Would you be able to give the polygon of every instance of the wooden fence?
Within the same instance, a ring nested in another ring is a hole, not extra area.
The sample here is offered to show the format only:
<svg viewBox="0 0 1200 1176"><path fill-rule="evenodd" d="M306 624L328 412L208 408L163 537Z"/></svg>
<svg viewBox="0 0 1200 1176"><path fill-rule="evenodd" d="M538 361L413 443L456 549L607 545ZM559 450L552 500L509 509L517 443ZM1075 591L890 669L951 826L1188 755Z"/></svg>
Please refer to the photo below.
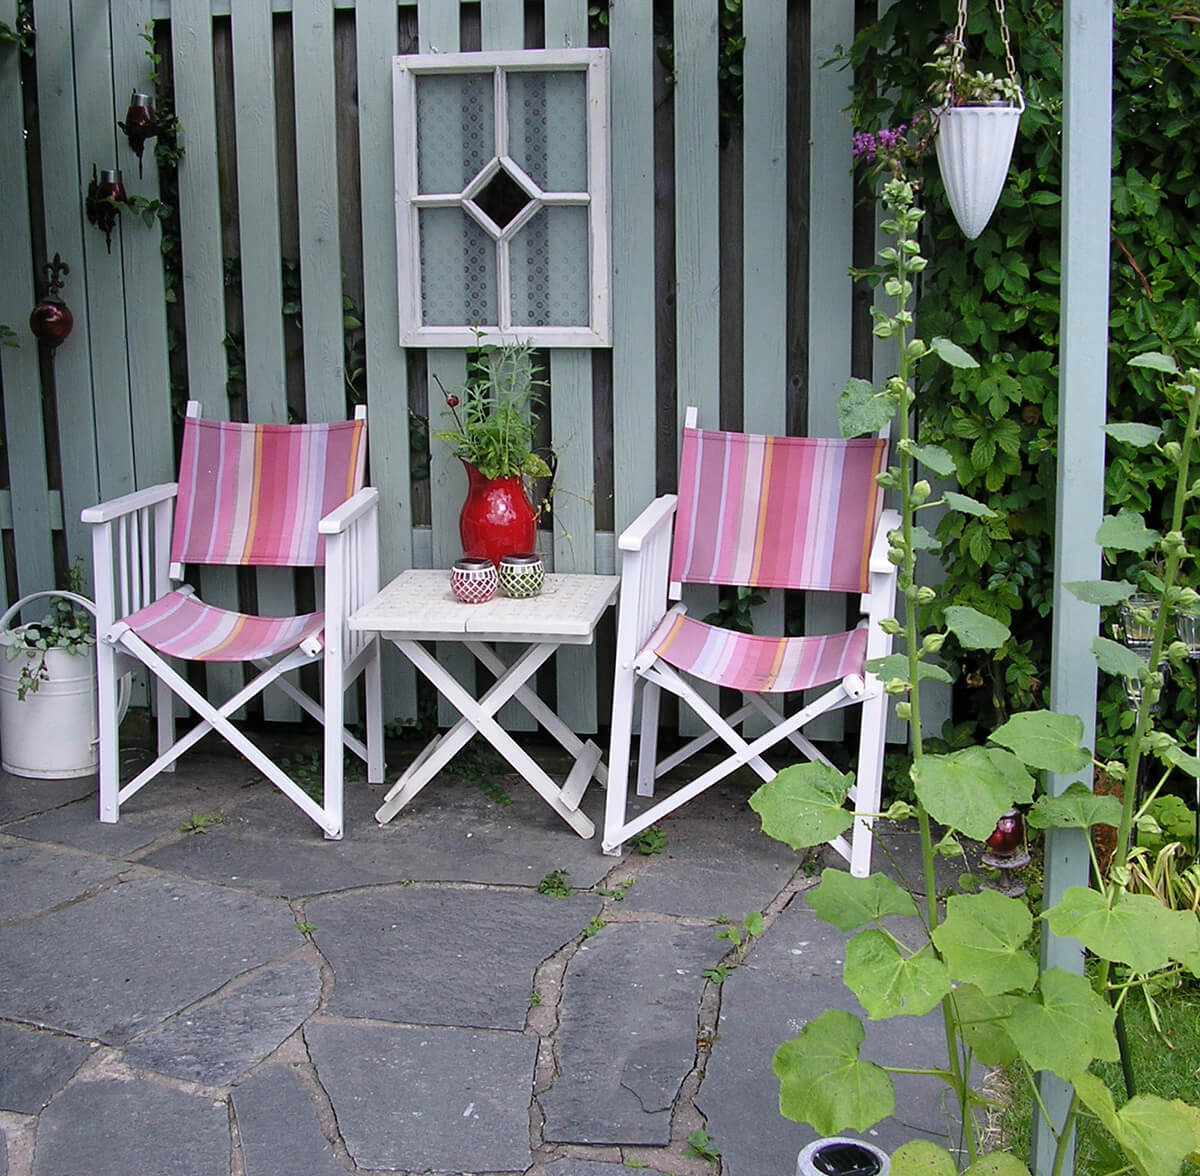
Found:
<svg viewBox="0 0 1200 1176"><path fill-rule="evenodd" d="M381 489L385 577L409 566L445 566L458 552L456 520L466 481L441 444L422 452L431 373L449 385L465 373L465 352L404 350L398 345L391 56L418 52L597 45L609 46L613 339L611 350L546 352L549 386L544 428L559 454L559 490L543 545L557 569L613 571L615 534L674 479L677 428L685 405L698 404L702 421L761 431L836 433L835 398L849 373L872 376L871 332L856 327L849 267L855 245L845 71L823 66L854 34L853 0L742 0L741 92L718 72L730 62L721 24L725 0L542 0L63 0L33 0L34 53L0 42L1 322L16 330L19 346L0 349L5 470L0 512L8 596L54 585L71 558L89 553L78 512L96 500L174 476L178 414L186 396L201 401L206 415L268 421L340 418L355 397L369 401L371 481ZM172 97L184 153L172 178L147 146L143 176L118 124L135 89ZM134 212L123 213L110 247L83 214L92 168L121 167L128 190L151 202L169 197L176 214L147 227ZM582 732L604 722L604 642L598 652L571 649L558 658L559 709ZM58 252L71 268L64 294L76 317L73 335L53 354L40 350L26 327L47 258ZM202 574L205 595L282 612L313 589L285 574L261 572L253 582L220 568ZM388 667L388 715L403 718L416 713L414 681L396 661ZM782 601L761 608L760 628L783 625ZM16 0L0 0L0 19L16 27Z"/></svg>

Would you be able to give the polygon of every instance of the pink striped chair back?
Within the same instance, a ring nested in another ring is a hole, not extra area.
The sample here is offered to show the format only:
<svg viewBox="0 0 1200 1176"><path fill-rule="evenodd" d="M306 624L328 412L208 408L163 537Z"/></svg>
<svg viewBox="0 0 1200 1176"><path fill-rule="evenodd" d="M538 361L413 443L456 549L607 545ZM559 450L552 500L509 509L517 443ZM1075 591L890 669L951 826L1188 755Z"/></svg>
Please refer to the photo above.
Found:
<svg viewBox="0 0 1200 1176"><path fill-rule="evenodd" d="M366 452L365 419L324 424L260 425L210 420L189 416L185 421L171 555L171 562L255 566L318 566L324 564L324 540L318 533L318 520L364 486Z"/></svg>
<svg viewBox="0 0 1200 1176"><path fill-rule="evenodd" d="M886 441L879 439L844 440L800 437L778 437L686 428L683 435L679 498L670 579L679 582L825 590L861 593L867 590L869 551L882 504L882 491L875 481L886 460Z"/></svg>

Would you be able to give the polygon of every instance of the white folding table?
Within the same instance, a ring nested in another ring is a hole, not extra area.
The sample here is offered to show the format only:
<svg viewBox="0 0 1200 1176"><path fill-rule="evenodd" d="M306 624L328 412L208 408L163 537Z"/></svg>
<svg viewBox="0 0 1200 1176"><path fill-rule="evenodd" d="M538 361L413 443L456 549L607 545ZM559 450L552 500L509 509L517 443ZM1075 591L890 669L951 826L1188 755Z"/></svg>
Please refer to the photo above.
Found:
<svg viewBox="0 0 1200 1176"><path fill-rule="evenodd" d="M586 839L594 835L594 825L578 808L590 780L607 783L599 746L579 738L527 683L534 673L562 644L591 645L598 622L615 597L620 583L616 576L547 573L543 592L528 599L514 599L498 595L484 604L462 604L450 592L448 570L406 570L348 619L351 630L375 632L392 641L462 716L449 730L433 739L401 775L374 816L380 824L386 823L428 783L476 733L481 734L578 834ZM495 713L511 699L522 705L575 760L561 788L498 722ZM477 700L421 643L430 641L461 642L497 679ZM525 647L509 665L496 653L496 644L517 644Z"/></svg>

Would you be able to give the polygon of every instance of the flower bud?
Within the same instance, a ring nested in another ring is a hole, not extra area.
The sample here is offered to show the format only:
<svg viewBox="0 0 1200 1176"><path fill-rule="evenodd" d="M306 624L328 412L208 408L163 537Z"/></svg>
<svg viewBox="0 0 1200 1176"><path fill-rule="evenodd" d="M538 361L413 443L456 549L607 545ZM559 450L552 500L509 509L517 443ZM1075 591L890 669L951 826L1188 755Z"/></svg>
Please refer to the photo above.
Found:
<svg viewBox="0 0 1200 1176"><path fill-rule="evenodd" d="M882 619L879 623L879 628L888 635L894 636L898 635L902 630L902 626L896 618L890 617Z"/></svg>
<svg viewBox="0 0 1200 1176"><path fill-rule="evenodd" d="M916 600L919 605L926 605L932 603L936 598L936 592L931 586L922 586L917 589Z"/></svg>
<svg viewBox="0 0 1200 1176"><path fill-rule="evenodd" d="M906 680L899 678L892 678L885 683L884 690L887 695L897 695L907 693L909 689L909 684Z"/></svg>
<svg viewBox="0 0 1200 1176"><path fill-rule="evenodd" d="M928 500L932 491L930 484L927 480L922 479L914 483L910 491L912 502L916 505L921 505Z"/></svg>
<svg viewBox="0 0 1200 1176"><path fill-rule="evenodd" d="M924 636L922 644L922 652L931 652L935 653L941 650L946 640L946 634L942 633L931 633Z"/></svg>
<svg viewBox="0 0 1200 1176"><path fill-rule="evenodd" d="M1182 450L1178 441L1168 441L1162 447L1162 452L1167 459L1173 462L1178 462L1182 454Z"/></svg>
<svg viewBox="0 0 1200 1176"><path fill-rule="evenodd" d="M907 701L900 701L895 704L895 709L896 717L903 721L910 720L912 711L911 704Z"/></svg>

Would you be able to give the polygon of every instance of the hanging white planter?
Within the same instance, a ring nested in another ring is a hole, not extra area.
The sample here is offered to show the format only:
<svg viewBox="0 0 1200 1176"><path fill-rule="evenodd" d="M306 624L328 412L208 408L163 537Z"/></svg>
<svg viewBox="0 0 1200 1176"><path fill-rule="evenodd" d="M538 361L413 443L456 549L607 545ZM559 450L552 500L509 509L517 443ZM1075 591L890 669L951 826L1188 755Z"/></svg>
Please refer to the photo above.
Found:
<svg viewBox="0 0 1200 1176"><path fill-rule="evenodd" d="M996 207L1007 176L1024 102L1022 98L1017 106L960 106L944 108L939 114L936 153L945 189L956 220L966 237L973 240L981 234Z"/></svg>

